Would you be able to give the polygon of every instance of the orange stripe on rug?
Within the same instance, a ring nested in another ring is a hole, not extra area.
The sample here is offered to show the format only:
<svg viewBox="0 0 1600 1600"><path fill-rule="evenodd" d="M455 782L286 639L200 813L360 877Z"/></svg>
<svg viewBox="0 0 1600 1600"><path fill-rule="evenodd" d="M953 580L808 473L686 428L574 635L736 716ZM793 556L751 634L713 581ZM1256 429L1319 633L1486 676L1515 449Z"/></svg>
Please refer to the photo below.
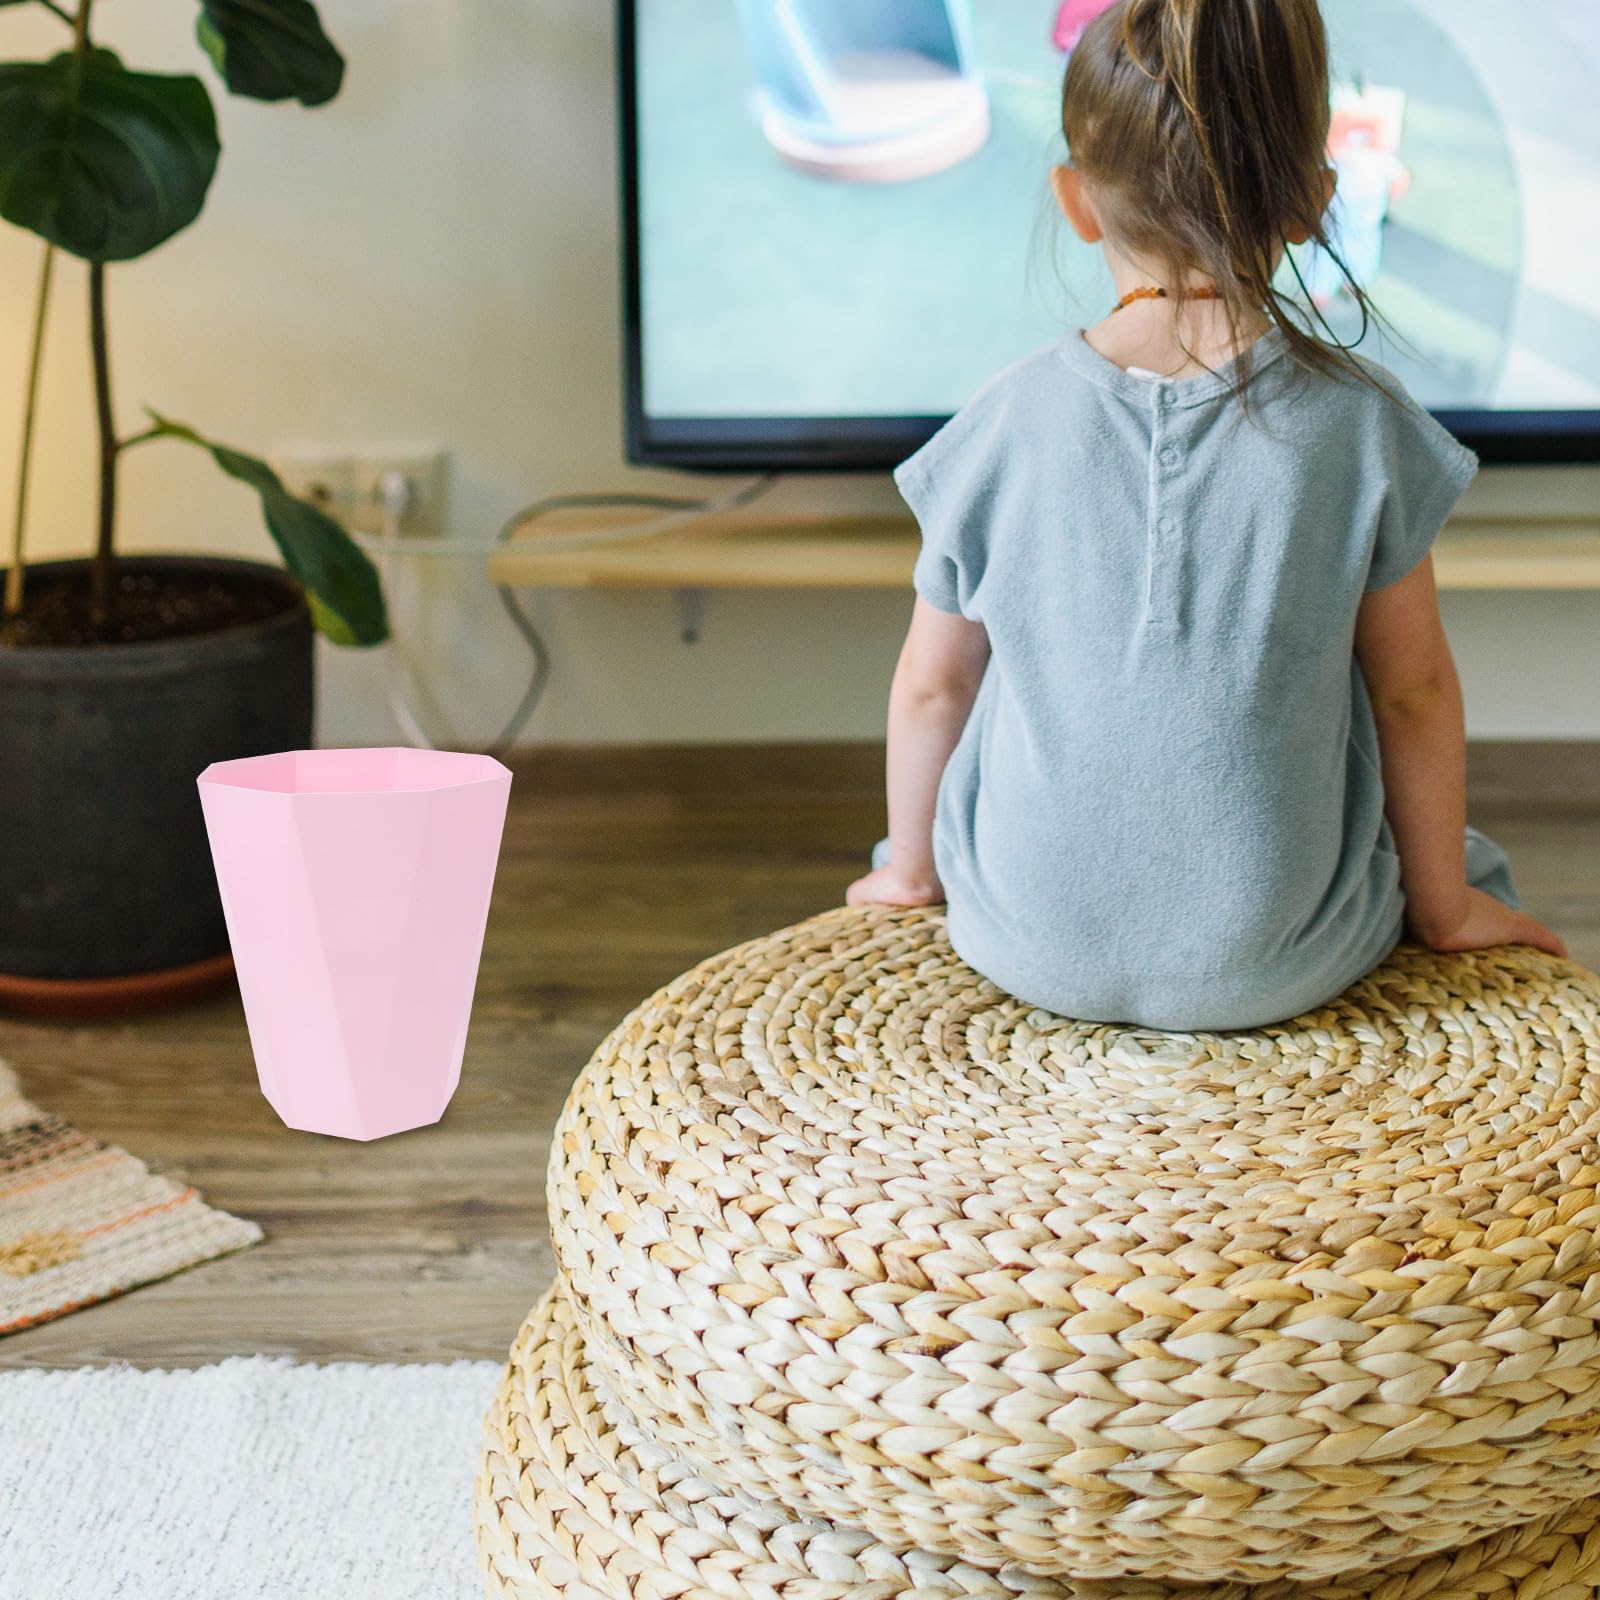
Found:
<svg viewBox="0 0 1600 1600"><path fill-rule="evenodd" d="M164 1201L156 1203L117 1219L83 1231L79 1237L88 1238L100 1236L118 1230L155 1215L175 1209L191 1200L198 1198L197 1191L190 1187L185 1187L180 1193Z"/></svg>
<svg viewBox="0 0 1600 1600"><path fill-rule="evenodd" d="M81 1162L62 1171L34 1179L29 1182L0 1189L0 1204L13 1197L38 1190L87 1172L99 1170L109 1165L115 1165L125 1153L109 1147L100 1147L101 1153L93 1159Z"/></svg>

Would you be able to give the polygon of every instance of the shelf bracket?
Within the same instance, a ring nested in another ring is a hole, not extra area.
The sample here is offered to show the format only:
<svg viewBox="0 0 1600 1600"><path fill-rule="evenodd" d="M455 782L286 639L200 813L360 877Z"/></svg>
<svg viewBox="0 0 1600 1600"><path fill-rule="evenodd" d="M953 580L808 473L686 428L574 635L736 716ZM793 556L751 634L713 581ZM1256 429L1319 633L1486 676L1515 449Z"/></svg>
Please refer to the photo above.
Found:
<svg viewBox="0 0 1600 1600"><path fill-rule="evenodd" d="M681 642L688 647L699 642L703 628L706 609L706 592L703 588L687 587L674 590L674 601Z"/></svg>

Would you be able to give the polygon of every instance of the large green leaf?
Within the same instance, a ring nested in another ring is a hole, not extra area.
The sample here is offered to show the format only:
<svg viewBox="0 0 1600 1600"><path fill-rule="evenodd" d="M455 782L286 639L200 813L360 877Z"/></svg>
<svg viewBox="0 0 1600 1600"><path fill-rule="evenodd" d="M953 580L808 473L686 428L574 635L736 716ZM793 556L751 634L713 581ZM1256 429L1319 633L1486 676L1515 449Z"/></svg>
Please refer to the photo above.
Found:
<svg viewBox="0 0 1600 1600"><path fill-rule="evenodd" d="M186 426L150 412L160 434L190 443L208 451L224 472L257 491L266 524L284 559L286 567L307 589L314 619L320 630L336 643L367 646L383 642L389 635L384 599L377 570L343 528L316 506L291 494L266 462L207 439Z"/></svg>
<svg viewBox="0 0 1600 1600"><path fill-rule="evenodd" d="M215 118L208 92L198 78L130 72L110 51L93 50L81 56L68 52L42 63L0 63L0 215L81 258L96 261L126 260L146 253L192 222L201 210L220 153Z"/></svg>
<svg viewBox="0 0 1600 1600"><path fill-rule="evenodd" d="M311 0L203 0L196 30L198 39L232 92L263 101L294 99L307 106L323 105L338 93L344 73L344 59L328 37Z"/></svg>

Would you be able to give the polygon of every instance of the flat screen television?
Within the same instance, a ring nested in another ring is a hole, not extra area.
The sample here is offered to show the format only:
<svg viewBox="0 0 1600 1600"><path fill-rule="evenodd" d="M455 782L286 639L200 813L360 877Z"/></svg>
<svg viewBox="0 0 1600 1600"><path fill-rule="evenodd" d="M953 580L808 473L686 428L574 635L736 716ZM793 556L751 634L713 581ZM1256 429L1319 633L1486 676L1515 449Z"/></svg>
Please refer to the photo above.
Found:
<svg viewBox="0 0 1600 1600"><path fill-rule="evenodd" d="M1048 203L1046 171L1066 155L1057 124L1060 77L1078 35L1105 0L619 0L627 450L631 461L713 469L884 469L915 449L993 371L1106 312L1112 294L1098 251L1071 237ZM1334 71L1331 159L1338 176L1334 223L1341 252L1393 327L1360 345L1399 373L1415 395L1488 462L1600 460L1600 0L1324 0ZM1348 339L1359 331L1327 261L1308 252L1298 264L1322 315Z"/></svg>

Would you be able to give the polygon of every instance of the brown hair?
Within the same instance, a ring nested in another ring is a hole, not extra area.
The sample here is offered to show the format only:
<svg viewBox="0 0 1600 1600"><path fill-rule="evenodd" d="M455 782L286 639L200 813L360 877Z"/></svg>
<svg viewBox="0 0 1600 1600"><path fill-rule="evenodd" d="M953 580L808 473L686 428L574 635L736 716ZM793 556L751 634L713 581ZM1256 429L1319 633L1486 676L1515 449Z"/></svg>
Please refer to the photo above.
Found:
<svg viewBox="0 0 1600 1600"><path fill-rule="evenodd" d="M1160 264L1168 291L1181 304L1186 277L1198 273L1215 282L1235 344L1248 317L1265 312L1302 364L1320 371L1367 377L1319 314L1320 336L1272 282L1289 233L1313 239L1336 263L1362 313L1363 335L1376 314L1328 238L1325 221L1330 111L1327 36L1316 0L1121 0L1089 25L1069 60L1062 91L1062 122L1073 165L1091 186L1103 229L1116 246Z"/></svg>

